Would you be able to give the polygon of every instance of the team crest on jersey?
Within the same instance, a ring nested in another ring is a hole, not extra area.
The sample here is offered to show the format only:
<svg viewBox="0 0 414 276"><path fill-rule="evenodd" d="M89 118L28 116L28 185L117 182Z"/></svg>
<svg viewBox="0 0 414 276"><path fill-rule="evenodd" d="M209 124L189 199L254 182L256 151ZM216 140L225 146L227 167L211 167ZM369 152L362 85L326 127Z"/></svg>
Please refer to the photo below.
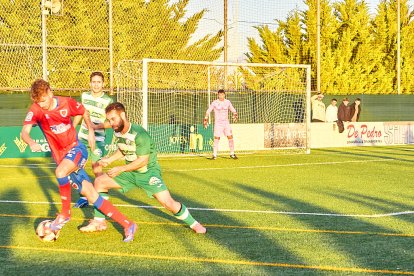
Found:
<svg viewBox="0 0 414 276"><path fill-rule="evenodd" d="M64 117L65 117L69 114L68 113L67 109L63 109L59 111L61 116Z"/></svg>
<svg viewBox="0 0 414 276"><path fill-rule="evenodd" d="M149 181L149 185L156 185L161 184L161 180L158 178L154 176L152 177L151 177Z"/></svg>
<svg viewBox="0 0 414 276"><path fill-rule="evenodd" d="M31 112L28 112L26 116L25 121L31 121L33 117L33 112L29 111Z"/></svg>

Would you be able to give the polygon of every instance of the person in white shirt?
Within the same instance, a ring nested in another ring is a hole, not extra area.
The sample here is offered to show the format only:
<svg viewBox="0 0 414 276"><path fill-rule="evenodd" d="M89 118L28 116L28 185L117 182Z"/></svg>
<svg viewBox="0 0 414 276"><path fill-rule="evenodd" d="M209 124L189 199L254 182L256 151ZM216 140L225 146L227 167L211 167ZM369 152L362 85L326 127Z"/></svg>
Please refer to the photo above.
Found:
<svg viewBox="0 0 414 276"><path fill-rule="evenodd" d="M326 122L335 122L338 120L337 113L338 115L337 99L333 98L331 101L331 103L326 109Z"/></svg>
<svg viewBox="0 0 414 276"><path fill-rule="evenodd" d="M325 111L325 105L322 100L324 96L322 93L318 93L318 94L311 97L312 115L312 122L324 122L326 121L325 116L326 116Z"/></svg>

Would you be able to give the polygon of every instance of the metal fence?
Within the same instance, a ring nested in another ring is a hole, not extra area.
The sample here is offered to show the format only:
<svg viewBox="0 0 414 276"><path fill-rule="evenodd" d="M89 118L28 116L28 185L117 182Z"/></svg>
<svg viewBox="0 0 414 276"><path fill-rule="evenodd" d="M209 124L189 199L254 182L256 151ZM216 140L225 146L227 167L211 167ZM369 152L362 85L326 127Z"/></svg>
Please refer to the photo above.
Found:
<svg viewBox="0 0 414 276"><path fill-rule="evenodd" d="M238 62L296 63L312 64L312 90L333 94L374 94L378 93L393 94L412 94L414 90L414 40L411 35L414 30L412 0L292 0L288 1L280 0L112 0L0 0L0 91L27 91L34 78L47 77L55 89L75 92L88 89L90 71L103 71L107 78L107 88L111 90L117 87L112 81L117 62L124 59L156 58Z"/></svg>

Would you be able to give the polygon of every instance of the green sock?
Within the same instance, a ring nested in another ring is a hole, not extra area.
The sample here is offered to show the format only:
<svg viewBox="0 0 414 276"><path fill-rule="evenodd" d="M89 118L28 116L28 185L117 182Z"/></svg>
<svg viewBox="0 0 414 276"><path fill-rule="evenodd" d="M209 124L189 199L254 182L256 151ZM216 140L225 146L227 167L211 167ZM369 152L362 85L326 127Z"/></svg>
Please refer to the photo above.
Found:
<svg viewBox="0 0 414 276"><path fill-rule="evenodd" d="M173 215L176 217L176 218L183 221L190 226L191 229L197 222L192 216L185 205L181 203L181 208L179 212Z"/></svg>
<svg viewBox="0 0 414 276"><path fill-rule="evenodd" d="M100 210L95 207L94 208L94 217L97 218L104 219L106 218L105 214L103 214ZM99 193L104 199L109 200L109 197L108 192L101 192Z"/></svg>

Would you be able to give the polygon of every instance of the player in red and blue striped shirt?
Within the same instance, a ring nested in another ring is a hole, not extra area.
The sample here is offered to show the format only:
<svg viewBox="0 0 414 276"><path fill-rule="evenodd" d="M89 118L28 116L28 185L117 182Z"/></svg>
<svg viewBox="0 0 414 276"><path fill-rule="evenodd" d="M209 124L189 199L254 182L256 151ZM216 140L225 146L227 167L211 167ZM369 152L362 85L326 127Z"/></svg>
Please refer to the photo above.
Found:
<svg viewBox="0 0 414 276"><path fill-rule="evenodd" d="M88 154L86 147L81 143L78 140L76 131L72 124L72 117L81 115L90 130L88 140L92 150L95 146L94 127L87 112L82 104L77 102L71 98L54 96L51 90L48 82L40 79L35 81L32 85L31 90L31 97L33 102L26 116L21 135L22 139L28 144L33 152L41 151L41 146L29 136L34 125L38 125L42 131L48 143L51 150L52 156L57 165L55 172L59 185L59 190L62 203L62 211L53 222L51 225L52 230L59 230L70 220L71 198L70 182L75 189L76 189L105 214L110 214L112 218L123 226L125 230L125 237L124 241L128 242L133 240L137 227L135 223L129 220L122 214L108 201L104 199L97 193L84 169L85 163L87 162Z"/></svg>

